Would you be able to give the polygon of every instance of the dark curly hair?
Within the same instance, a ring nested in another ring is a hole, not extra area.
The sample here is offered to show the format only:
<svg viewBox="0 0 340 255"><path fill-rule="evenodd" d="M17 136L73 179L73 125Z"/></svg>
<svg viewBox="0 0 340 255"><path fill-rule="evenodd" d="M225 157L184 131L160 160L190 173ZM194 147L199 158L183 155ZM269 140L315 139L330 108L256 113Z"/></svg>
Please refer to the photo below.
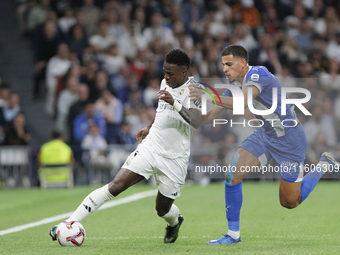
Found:
<svg viewBox="0 0 340 255"><path fill-rule="evenodd" d="M186 52L180 49L173 49L167 54L166 59L165 61L170 64L175 64L178 66L184 66L188 69L189 69L190 63L190 59L186 53Z"/></svg>
<svg viewBox="0 0 340 255"><path fill-rule="evenodd" d="M228 45L222 52L222 56L233 55L233 57L236 57L243 58L248 62L249 57L248 52L243 46L239 45Z"/></svg>

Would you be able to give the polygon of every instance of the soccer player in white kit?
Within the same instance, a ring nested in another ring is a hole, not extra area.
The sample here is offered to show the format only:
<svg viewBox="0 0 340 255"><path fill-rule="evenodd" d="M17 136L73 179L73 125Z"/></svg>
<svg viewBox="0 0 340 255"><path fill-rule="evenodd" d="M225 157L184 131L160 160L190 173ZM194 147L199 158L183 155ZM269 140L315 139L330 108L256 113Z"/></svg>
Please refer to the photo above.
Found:
<svg viewBox="0 0 340 255"><path fill-rule="evenodd" d="M129 187L143 180L147 179L154 174L158 188L158 193L156 199L156 209L158 216L162 217L167 222L166 233L164 239L164 243L172 243L176 241L183 218L179 211L178 207L173 203L176 198L180 196L180 190L185 182L190 151L190 140L193 132L193 128L199 128L201 121L201 101L190 101L189 94L189 85L195 83L193 77L188 77L188 69L190 64L190 60L186 53L179 49L173 49L166 57L163 67L164 75L158 95L159 101L154 121L148 126L139 131L136 135L136 140L141 142L135 151L131 153L119 172L110 183L94 191L87 196L67 221L79 221L98 209L102 205L107 201L117 196ZM55 226L51 229L50 234L53 240L57 240L56 231L57 227Z"/></svg>

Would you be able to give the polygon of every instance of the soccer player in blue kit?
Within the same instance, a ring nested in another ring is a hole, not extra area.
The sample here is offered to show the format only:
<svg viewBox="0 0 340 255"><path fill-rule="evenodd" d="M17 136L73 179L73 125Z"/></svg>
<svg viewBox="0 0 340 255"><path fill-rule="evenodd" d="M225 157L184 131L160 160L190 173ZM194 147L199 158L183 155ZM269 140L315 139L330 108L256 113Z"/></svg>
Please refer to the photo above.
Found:
<svg viewBox="0 0 340 255"><path fill-rule="evenodd" d="M211 240L206 244L229 244L241 242L240 231L240 211L243 199L242 190L242 180L248 172L243 170L266 165L272 157L280 167L280 177L279 198L282 206L291 209L296 207L305 200L314 188L324 173L333 169L339 169L339 164L329 152L324 152L315 168L303 177L305 152L307 145L306 136L302 125L297 118L292 104L286 104L286 115L281 115L281 90L282 86L276 77L263 66L248 66L248 51L240 45L230 45L223 50L222 55L223 70L229 83L238 87L242 90L245 99L244 108L248 108L248 87L252 86L252 103L254 108L258 110L266 110L271 108L273 95L272 89L277 88L278 98L277 109L270 115L255 115L259 122L263 123L263 127L258 127L254 133L244 140L231 160L229 169L235 169L235 171L228 171L225 176L225 201L226 215L228 222L228 233L218 240ZM221 97L222 105L218 103L202 117L202 124L210 123L228 109L233 109L233 99L231 91L227 89ZM191 100L199 100L203 92L191 85ZM215 95L216 102L220 102ZM284 119L285 125L281 124ZM275 121L272 119L280 119Z"/></svg>

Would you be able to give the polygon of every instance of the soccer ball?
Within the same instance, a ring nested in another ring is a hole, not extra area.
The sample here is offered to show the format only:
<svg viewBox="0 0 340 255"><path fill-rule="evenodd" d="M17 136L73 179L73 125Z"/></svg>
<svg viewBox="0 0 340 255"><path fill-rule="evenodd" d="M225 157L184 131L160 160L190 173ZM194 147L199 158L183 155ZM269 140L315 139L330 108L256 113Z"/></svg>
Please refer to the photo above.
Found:
<svg viewBox="0 0 340 255"><path fill-rule="evenodd" d="M63 246L80 246L83 244L85 237L85 230L81 223L77 221L63 221L58 225L57 230L57 239L60 245Z"/></svg>

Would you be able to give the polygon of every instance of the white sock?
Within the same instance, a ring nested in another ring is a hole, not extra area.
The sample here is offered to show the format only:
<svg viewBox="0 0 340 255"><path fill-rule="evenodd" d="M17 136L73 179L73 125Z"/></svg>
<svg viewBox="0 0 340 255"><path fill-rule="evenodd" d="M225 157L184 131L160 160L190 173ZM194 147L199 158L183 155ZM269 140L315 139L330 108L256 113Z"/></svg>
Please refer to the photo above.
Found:
<svg viewBox="0 0 340 255"><path fill-rule="evenodd" d="M228 230L228 235L232 237L234 239L238 239L240 236L240 231L234 231Z"/></svg>
<svg viewBox="0 0 340 255"><path fill-rule="evenodd" d="M73 214L69 217L68 221L72 220L79 221L86 217L91 213L97 210L107 201L115 197L110 193L108 188L108 184L104 186L95 190L88 195L79 206Z"/></svg>
<svg viewBox="0 0 340 255"><path fill-rule="evenodd" d="M163 216L162 216L168 224L172 227L173 227L178 224L178 222L179 208L174 204L173 203L169 212Z"/></svg>

